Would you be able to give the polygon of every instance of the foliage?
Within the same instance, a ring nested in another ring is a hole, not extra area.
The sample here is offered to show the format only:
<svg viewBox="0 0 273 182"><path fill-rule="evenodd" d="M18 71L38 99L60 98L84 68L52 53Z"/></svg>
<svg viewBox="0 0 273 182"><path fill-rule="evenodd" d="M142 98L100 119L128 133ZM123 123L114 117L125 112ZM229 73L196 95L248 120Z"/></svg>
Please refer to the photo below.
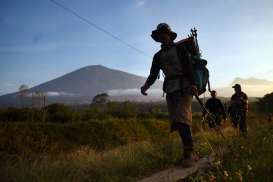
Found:
<svg viewBox="0 0 273 182"><path fill-rule="evenodd" d="M257 105L258 103L259 111L263 112L272 113L273 113L273 92L269 94L267 94L262 98L259 99Z"/></svg>
<svg viewBox="0 0 273 182"><path fill-rule="evenodd" d="M110 119L111 118L121 118L125 119L132 118L150 118L167 119L166 105L159 103L153 103L149 104L129 102L110 102L103 104L93 104L88 107L78 110L70 106L67 106L63 104L53 104L40 109L36 108L16 108L0 109L0 121L8 122L17 121L23 122L28 121L38 122L41 121L53 122L62 123L73 122Z"/></svg>
<svg viewBox="0 0 273 182"><path fill-rule="evenodd" d="M100 93L102 94L97 94L93 99L92 104L103 104L109 102L109 95L106 93Z"/></svg>
<svg viewBox="0 0 273 182"><path fill-rule="evenodd" d="M19 122L26 121L40 121L42 120L43 114L41 110L33 108L34 109L28 108L8 108L4 109L1 109L0 112L0 121L9 122L14 122L21 121Z"/></svg>
<svg viewBox="0 0 273 182"><path fill-rule="evenodd" d="M51 105L42 109L18 109L12 108L0 110L0 160L0 171L1 181L135 181L142 177L153 173L161 169L173 166L176 160L180 158L182 154L181 144L177 133L169 133L168 117L165 104L159 103L146 104L126 102L122 103L110 102L104 105L93 105L87 108L77 110L64 105ZM193 113L193 127L195 148L200 155L207 155L212 151L211 147L224 155L219 155L213 169L205 175L192 177L188 179L194 181L209 181L214 176L217 181L236 181L254 179L258 182L261 175L260 181L268 181L272 176L272 138L273 130L272 123L265 123L265 118L261 115L249 113L248 118L250 130L248 139L243 139L231 128L227 127L224 131L226 137L225 141L215 133L206 128L201 130L201 113ZM223 152L226 147L228 152Z"/></svg>
<svg viewBox="0 0 273 182"><path fill-rule="evenodd" d="M217 157L213 165L213 168L205 174L196 176L189 177L188 181L241 181L271 181L273 178L273 159L272 155L273 147L273 123L267 123L265 118L261 116L249 116L250 131L248 133L248 137L246 138L235 136L231 137L226 143L220 143L218 150L218 154L220 149L224 150L221 155Z"/></svg>
<svg viewBox="0 0 273 182"><path fill-rule="evenodd" d="M44 108L47 112L47 121L56 122L63 122L61 123L72 121L73 119L73 112L74 112L70 107L66 106L63 104L53 104Z"/></svg>

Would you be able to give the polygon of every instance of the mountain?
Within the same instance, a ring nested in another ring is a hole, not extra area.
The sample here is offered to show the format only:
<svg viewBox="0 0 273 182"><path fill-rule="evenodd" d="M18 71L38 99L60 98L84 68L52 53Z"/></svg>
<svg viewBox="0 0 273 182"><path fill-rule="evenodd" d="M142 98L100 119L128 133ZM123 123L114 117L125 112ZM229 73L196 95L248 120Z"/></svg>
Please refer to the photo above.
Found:
<svg viewBox="0 0 273 182"><path fill-rule="evenodd" d="M38 91L45 93L46 97L46 104L56 103L75 104L90 104L94 96L100 93L108 93L111 100L115 100L122 101L126 100L141 101L161 101L163 100L161 88L162 88L162 81L157 81L152 88L148 91L149 95L148 97L142 96L139 89L146 79L147 78L125 72L108 68L101 65L94 65L92 66L88 66L77 70L55 79L29 89L28 94L23 100L25 105L29 105L41 102L41 98L37 100L37 97L32 98L31 93L40 92ZM247 93L249 97L261 97L273 91L273 82L271 81L254 78L247 78L247 79L236 77L228 87L216 88L219 96L226 97L230 97L234 92L231 87L236 83L241 84L243 91ZM0 107L14 106L18 106L22 105L22 99L18 92L1 96L0 97Z"/></svg>
<svg viewBox="0 0 273 182"><path fill-rule="evenodd" d="M272 85L273 83L272 81L265 80L261 79L259 79L252 77L245 79L237 77L236 77L231 84L232 85L237 84L235 83L246 85L257 85L255 86L260 85Z"/></svg>
<svg viewBox="0 0 273 182"><path fill-rule="evenodd" d="M140 96L139 89L144 82L145 82L146 78L125 72L108 68L101 65L96 65L92 66L88 66L72 72L60 77L29 89L27 93L33 93L39 91L46 93L47 97L46 96L47 103L60 102L73 104L90 103L95 95L99 93L106 92L115 96L126 95L133 95L137 94ZM0 106L16 106L20 103L19 96L19 92L1 96L0 97ZM151 89L161 89L162 85L162 81L157 81ZM28 102L30 102L31 97L29 94L28 98ZM140 97L145 98L143 96Z"/></svg>
<svg viewBox="0 0 273 182"><path fill-rule="evenodd" d="M233 90L232 86L237 83L241 85L243 91L250 97L263 97L265 94L273 92L273 82L268 80L253 78L254 77L246 78L240 78L238 77L234 79L229 86L229 87L216 88L217 91L219 96L230 97L234 92L234 88Z"/></svg>

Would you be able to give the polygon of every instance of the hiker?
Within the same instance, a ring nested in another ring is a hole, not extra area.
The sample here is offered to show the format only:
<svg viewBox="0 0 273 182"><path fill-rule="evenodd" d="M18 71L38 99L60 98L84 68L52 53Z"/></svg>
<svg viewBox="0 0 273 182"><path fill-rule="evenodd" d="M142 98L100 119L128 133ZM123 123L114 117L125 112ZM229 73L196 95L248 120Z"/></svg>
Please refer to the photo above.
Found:
<svg viewBox="0 0 273 182"><path fill-rule="evenodd" d="M222 118L224 119L228 118L226 117L226 113L223 105L221 101L221 100L216 97L217 96L217 92L214 90L212 90L211 93L211 98L207 100L205 106L210 113L214 115L215 119L215 122L210 122L208 123L211 128L215 127L215 125L220 126ZM203 112L203 116L207 115L205 114L207 113Z"/></svg>
<svg viewBox="0 0 273 182"><path fill-rule="evenodd" d="M174 44L174 41L177 36L176 32L173 32L168 24L164 23L160 23L156 30L152 31L151 37L157 42L161 43L161 49L154 55L152 65L150 70L150 74L147 79L145 83L141 88L141 92L144 96L148 94L146 92L150 87L156 80L159 74L160 70L162 70L165 76L163 87L163 91L167 94L166 99L169 115L171 122L171 132L178 131L180 135L184 147L184 154L183 158L178 162L185 167L189 167L193 165L194 160L193 149L193 142L191 130L192 120L192 112L191 107L192 103L193 95L197 93L197 88L194 81L194 76L190 56L186 48Z"/></svg>
<svg viewBox="0 0 273 182"><path fill-rule="evenodd" d="M268 122L272 122L272 113L269 113L268 116Z"/></svg>
<svg viewBox="0 0 273 182"><path fill-rule="evenodd" d="M239 123L239 127L240 133L242 136L246 136L247 132L246 115L248 111L248 96L243 92L242 91L241 86L240 84L236 84L231 88L234 88L235 92L232 96L231 99L230 104L229 111L233 125L236 129Z"/></svg>

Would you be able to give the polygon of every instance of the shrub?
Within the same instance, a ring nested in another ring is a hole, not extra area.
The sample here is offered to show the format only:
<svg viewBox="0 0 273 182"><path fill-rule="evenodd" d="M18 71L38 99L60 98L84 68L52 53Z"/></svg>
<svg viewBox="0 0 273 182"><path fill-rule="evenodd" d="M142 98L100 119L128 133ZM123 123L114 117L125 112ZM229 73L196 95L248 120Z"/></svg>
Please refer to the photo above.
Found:
<svg viewBox="0 0 273 182"><path fill-rule="evenodd" d="M62 122L60 123L68 122L73 120L73 115L74 111L69 107L64 105L65 104L53 104L48 106L44 109L47 111L47 121L56 122Z"/></svg>

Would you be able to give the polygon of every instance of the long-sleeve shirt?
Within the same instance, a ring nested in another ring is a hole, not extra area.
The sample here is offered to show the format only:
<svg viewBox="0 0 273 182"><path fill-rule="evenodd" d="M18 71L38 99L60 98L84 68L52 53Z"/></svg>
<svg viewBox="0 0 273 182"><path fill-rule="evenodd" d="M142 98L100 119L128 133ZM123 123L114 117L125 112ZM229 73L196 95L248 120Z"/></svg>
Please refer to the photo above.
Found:
<svg viewBox="0 0 273 182"><path fill-rule="evenodd" d="M208 99L205 105L205 106L209 111L211 113L215 115L224 115L222 116L226 117L226 113L223 105L220 99L216 98L212 98Z"/></svg>
<svg viewBox="0 0 273 182"><path fill-rule="evenodd" d="M189 53L188 52L183 46L179 46L174 44L171 45L167 46L162 46L162 49L154 55L152 65L150 70L150 74L147 79L146 83L149 87L150 86L154 83L157 78L159 74L160 70L162 70L165 75L164 86L165 84L165 92L170 93L189 86L190 85L194 85L194 76L193 71L192 64ZM182 83L181 79L183 79Z"/></svg>
<svg viewBox="0 0 273 182"><path fill-rule="evenodd" d="M237 110L239 110L247 112L248 110L248 96L243 92L240 92L233 94L231 98L231 108Z"/></svg>

